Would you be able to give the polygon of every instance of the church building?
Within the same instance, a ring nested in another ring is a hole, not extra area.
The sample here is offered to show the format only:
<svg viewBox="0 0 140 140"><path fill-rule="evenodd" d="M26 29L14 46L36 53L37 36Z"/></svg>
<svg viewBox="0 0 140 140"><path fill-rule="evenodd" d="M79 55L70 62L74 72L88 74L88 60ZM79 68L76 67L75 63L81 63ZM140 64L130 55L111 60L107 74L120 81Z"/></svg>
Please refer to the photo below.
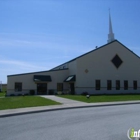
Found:
<svg viewBox="0 0 140 140"><path fill-rule="evenodd" d="M43 71L30 73L26 73L13 75L7 75L8 82L7 89L7 95L32 94L40 95L41 94L62 94L60 93L67 94L81 94L85 93L92 94L121 94L136 93L140 93L140 58L128 48L118 41L114 39L114 34L113 34L111 18L109 14L109 30L108 39L106 44L91 51L71 60L52 69L47 71Z"/></svg>

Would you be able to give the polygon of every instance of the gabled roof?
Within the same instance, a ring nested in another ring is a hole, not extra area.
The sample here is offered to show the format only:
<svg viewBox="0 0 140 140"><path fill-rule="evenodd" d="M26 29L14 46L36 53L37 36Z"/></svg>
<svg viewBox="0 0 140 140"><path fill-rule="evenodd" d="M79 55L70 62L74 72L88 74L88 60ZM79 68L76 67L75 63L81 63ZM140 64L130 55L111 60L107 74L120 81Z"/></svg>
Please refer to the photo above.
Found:
<svg viewBox="0 0 140 140"><path fill-rule="evenodd" d="M120 42L117 40L115 40L102 46L100 46L100 47L88 52L73 59L62 64L55 67L50 70L52 70L56 68L69 63L76 60L77 59L78 59L86 55L95 51L99 51L98 50L103 48L110 44L113 44L111 43L117 42L127 49L129 51L135 55L136 57L140 58L140 57L128 48Z"/></svg>
<svg viewBox="0 0 140 140"><path fill-rule="evenodd" d="M139 58L140 58L140 57L128 48L120 42L117 40L115 40L102 46L93 50L88 52L73 59L64 63L53 68L47 71L41 71L28 73L18 74L12 75L8 75L8 77L13 76L24 75L29 74L33 74L45 72L55 71L68 70L68 68L60 69L54 69L56 68L64 65L76 60L82 57L91 53L95 51L99 51L98 50L103 48L110 44L115 43L113 42L118 42L120 44L124 47L134 55Z"/></svg>
<svg viewBox="0 0 140 140"><path fill-rule="evenodd" d="M23 73L19 74L7 75L7 77L16 76L30 74L37 74L45 72L50 72L57 71L68 70L68 68L64 68L66 69L62 69L52 70L40 71L35 72Z"/></svg>

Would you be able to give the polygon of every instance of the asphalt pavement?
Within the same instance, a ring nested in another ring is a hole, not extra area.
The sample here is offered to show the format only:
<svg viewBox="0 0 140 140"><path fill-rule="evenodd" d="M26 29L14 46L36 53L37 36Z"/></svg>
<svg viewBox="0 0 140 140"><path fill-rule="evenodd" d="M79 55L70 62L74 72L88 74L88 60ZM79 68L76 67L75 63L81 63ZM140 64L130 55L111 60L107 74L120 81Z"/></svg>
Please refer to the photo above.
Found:
<svg viewBox="0 0 140 140"><path fill-rule="evenodd" d="M65 110L60 110L48 112L30 114L15 116L0 118L0 140L97 140L128 140L127 136L127 132L129 128L133 128L136 130L140 130L140 104L133 104L129 105L107 106L97 107L85 108Z"/></svg>

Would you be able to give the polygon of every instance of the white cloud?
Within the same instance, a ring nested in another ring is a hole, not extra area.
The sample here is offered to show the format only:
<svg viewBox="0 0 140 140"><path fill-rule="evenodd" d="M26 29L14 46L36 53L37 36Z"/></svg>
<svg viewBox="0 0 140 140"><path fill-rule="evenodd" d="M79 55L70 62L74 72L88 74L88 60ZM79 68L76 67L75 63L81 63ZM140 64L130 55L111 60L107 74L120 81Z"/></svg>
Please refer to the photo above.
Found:
<svg viewBox="0 0 140 140"><path fill-rule="evenodd" d="M88 51L86 50L89 50L94 49L90 46L91 47L86 47L82 45L73 45L69 44L69 45L62 42L60 43L61 42L45 41L36 41L38 40L34 41L22 40L13 39L9 39L5 38L7 39L0 38L0 45L1 45L7 48L16 47L21 48L19 47L38 48L40 49L41 48L52 50L55 51L59 50L60 52L60 50L66 52L66 51L79 52L84 53ZM79 49L80 48L82 49Z"/></svg>

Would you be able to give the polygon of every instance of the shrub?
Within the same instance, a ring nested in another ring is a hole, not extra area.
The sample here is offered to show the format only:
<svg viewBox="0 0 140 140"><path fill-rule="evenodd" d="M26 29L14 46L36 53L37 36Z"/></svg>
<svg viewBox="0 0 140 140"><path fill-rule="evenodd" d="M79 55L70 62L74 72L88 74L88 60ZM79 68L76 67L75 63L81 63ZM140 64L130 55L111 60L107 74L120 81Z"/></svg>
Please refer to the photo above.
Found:
<svg viewBox="0 0 140 140"><path fill-rule="evenodd" d="M10 96L15 96L15 94L10 94Z"/></svg>
<svg viewBox="0 0 140 140"><path fill-rule="evenodd" d="M88 92L83 92L84 93L80 94L84 96L89 95Z"/></svg>
<svg viewBox="0 0 140 140"><path fill-rule="evenodd" d="M48 94L50 95L54 95L54 90L52 89L50 89Z"/></svg>
<svg viewBox="0 0 140 140"><path fill-rule="evenodd" d="M35 95L35 90L30 90L30 95Z"/></svg>

